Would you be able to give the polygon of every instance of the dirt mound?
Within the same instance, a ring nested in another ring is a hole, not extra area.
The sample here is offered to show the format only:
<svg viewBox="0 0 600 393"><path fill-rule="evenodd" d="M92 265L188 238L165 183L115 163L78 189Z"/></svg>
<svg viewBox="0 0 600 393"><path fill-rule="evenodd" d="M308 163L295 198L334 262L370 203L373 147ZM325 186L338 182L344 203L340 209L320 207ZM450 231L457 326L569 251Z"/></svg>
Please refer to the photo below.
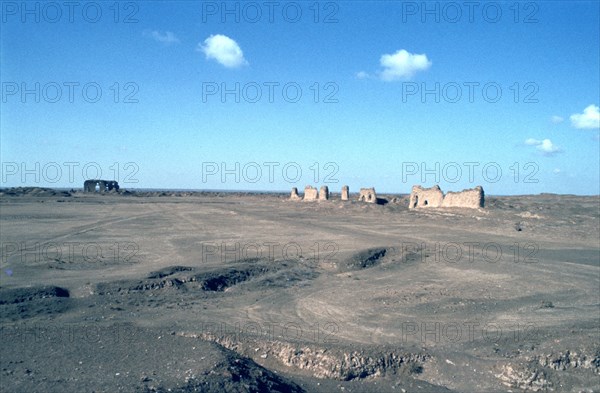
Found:
<svg viewBox="0 0 600 393"><path fill-rule="evenodd" d="M303 285L318 277L319 273L314 268L303 263L293 262L280 262L282 268L275 271L269 272L259 278L248 283L248 287L256 288L258 290L263 289L266 287L274 287L285 288L297 285Z"/></svg>
<svg viewBox="0 0 600 393"><path fill-rule="evenodd" d="M235 285L280 269L282 265L275 263L270 265L253 263L252 261L246 261L235 266L221 268L206 272L195 273L195 268L183 266L172 266L150 273L147 279L139 280L122 280L106 283L100 283L95 286L97 295L128 294L138 292L174 289L184 291L200 291L221 292Z"/></svg>
<svg viewBox="0 0 600 393"><path fill-rule="evenodd" d="M171 278L167 279L158 279L136 280L122 280L111 282L106 282L97 284L94 293L98 295L125 295L140 292L173 289L188 289L185 285L188 281L184 278Z"/></svg>
<svg viewBox="0 0 600 393"><path fill-rule="evenodd" d="M192 267L182 266L169 266L171 267L166 267L157 271L152 272L146 277L149 279L163 278L164 277L170 276L178 272L188 271L192 271L193 269Z"/></svg>
<svg viewBox="0 0 600 393"><path fill-rule="evenodd" d="M0 190L0 196L22 196L45 197L50 197L57 196L66 197L70 197L71 193L67 191L62 191L49 188L33 187L14 187L12 188L4 189Z"/></svg>
<svg viewBox="0 0 600 393"><path fill-rule="evenodd" d="M39 323L0 324L0 335L2 343L0 390L20 392L30 391L57 392L88 392L92 391L113 392L218 392L285 392L298 393L304 391L296 383L216 343L175 336L156 329L148 329L131 324L77 323L64 324L53 322ZM65 371L73 373L75 377L62 377ZM44 354L44 361L39 361L40 354Z"/></svg>
<svg viewBox="0 0 600 393"><path fill-rule="evenodd" d="M59 314L68 310L72 305L68 289L52 286L39 286L37 287L14 288L8 289L0 289L0 320L9 320L14 321L26 319L42 315Z"/></svg>
<svg viewBox="0 0 600 393"><path fill-rule="evenodd" d="M206 291L223 291L229 287L248 280L256 276L263 275L270 270L266 267L249 267L247 268L232 268L225 270L209 273L204 273L194 276L195 281L199 282L202 289Z"/></svg>
<svg viewBox="0 0 600 393"><path fill-rule="evenodd" d="M354 255L348 260L344 263L341 264L340 269L342 271L348 271L359 270L373 267L381 263L387 252L387 248L372 248L360 252Z"/></svg>
<svg viewBox="0 0 600 393"><path fill-rule="evenodd" d="M418 353L383 350L375 348L357 349L337 348L331 347L327 348L299 343L255 339L247 338L241 341L236 336L216 335L209 333L196 334L192 333L178 333L185 337L192 337L215 342L244 356L260 356L264 359L272 357L287 367L309 371L315 378L330 379L344 381L399 373L404 374L419 374L422 370L422 365L430 359L430 355L423 353Z"/></svg>
<svg viewBox="0 0 600 393"><path fill-rule="evenodd" d="M40 286L38 287L15 288L7 289L0 289L0 305L20 303L32 301L38 299L60 297L69 297L69 291L66 289L54 286Z"/></svg>
<svg viewBox="0 0 600 393"><path fill-rule="evenodd" d="M301 387L290 381L259 365L249 358L241 357L233 351L224 348L225 358L221 361L215 364L214 368L205 375L189 380L185 386L173 389L167 389L171 392L194 392L198 391L205 392L242 392L278 392L299 393L304 391ZM144 392L149 392L152 390L144 390Z"/></svg>

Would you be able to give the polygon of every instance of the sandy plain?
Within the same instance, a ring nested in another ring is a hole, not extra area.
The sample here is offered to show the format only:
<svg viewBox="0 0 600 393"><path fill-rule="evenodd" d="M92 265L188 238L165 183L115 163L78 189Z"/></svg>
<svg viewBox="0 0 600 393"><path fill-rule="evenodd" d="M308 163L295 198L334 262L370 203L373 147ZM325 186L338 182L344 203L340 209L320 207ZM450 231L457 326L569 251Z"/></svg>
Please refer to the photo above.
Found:
<svg viewBox="0 0 600 393"><path fill-rule="evenodd" d="M2 249L0 288L0 390L4 392L40 391L235 392L271 391L300 392L393 392L600 391L600 198L549 194L523 196L487 197L485 209L442 209L408 210L408 196L383 195L384 205L340 201L336 193L329 202L290 202L288 195L196 192L128 192L102 195L34 188L0 189L0 238Z"/></svg>

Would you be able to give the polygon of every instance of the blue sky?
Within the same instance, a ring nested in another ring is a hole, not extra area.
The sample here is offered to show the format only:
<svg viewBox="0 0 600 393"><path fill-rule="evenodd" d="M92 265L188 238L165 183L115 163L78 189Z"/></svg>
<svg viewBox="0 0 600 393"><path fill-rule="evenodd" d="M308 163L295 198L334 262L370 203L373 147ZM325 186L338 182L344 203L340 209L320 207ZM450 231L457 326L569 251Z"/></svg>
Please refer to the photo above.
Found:
<svg viewBox="0 0 600 393"><path fill-rule="evenodd" d="M86 177L116 178L124 188L160 188L276 190L327 184L333 192L348 184L352 190L373 186L380 192L408 193L413 184L440 185L445 192L482 185L487 194L533 194L541 192L599 194L600 5L597 1L483 2L417 2L399 1L277 2L147 1L118 3L118 13L114 2L81 2L72 9L60 2L32 2L2 2L1 60L2 102L0 124L2 175L0 186L81 187Z"/></svg>

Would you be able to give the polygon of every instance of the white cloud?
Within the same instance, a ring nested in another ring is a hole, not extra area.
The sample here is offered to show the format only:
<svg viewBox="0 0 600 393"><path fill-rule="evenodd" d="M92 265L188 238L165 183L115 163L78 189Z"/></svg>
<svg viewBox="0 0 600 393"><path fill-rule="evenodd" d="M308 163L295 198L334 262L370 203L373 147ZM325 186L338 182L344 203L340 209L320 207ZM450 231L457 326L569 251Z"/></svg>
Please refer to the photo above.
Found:
<svg viewBox="0 0 600 393"><path fill-rule="evenodd" d="M560 148L559 148L555 145L548 139L544 139L541 144L537 146L537 149L543 152L544 153L551 154L560 151Z"/></svg>
<svg viewBox="0 0 600 393"><path fill-rule="evenodd" d="M161 33L160 31L153 30L155 31L148 31L144 32L144 35L148 36L154 39L155 41L166 44L170 44L179 43L180 41L177 37L173 32L167 31L165 33Z"/></svg>
<svg viewBox="0 0 600 393"><path fill-rule="evenodd" d="M531 146L535 146L537 150L543 154L548 156L553 155L562 151L559 146L557 146L549 139L538 140L533 138L528 138L524 143Z"/></svg>
<svg viewBox="0 0 600 393"><path fill-rule="evenodd" d="M592 104L584 109L583 113L579 114L574 114L570 116L572 126L578 129L591 129L600 128L600 114L599 107Z"/></svg>
<svg viewBox="0 0 600 393"><path fill-rule="evenodd" d="M560 174L562 172L559 168L555 168L553 171L554 174Z"/></svg>
<svg viewBox="0 0 600 393"><path fill-rule="evenodd" d="M359 71L361 72L356 73L356 78L361 79L366 79L370 77L371 76L367 73L363 71Z"/></svg>
<svg viewBox="0 0 600 393"><path fill-rule="evenodd" d="M526 145L537 145L541 144L541 141L532 138L528 138L525 142Z"/></svg>
<svg viewBox="0 0 600 393"><path fill-rule="evenodd" d="M248 64L239 45L232 39L227 36L219 34L209 36L204 42L204 45L198 43L198 50L199 50L205 53L207 59L213 59L228 68L236 68Z"/></svg>
<svg viewBox="0 0 600 393"><path fill-rule="evenodd" d="M551 117L551 122L555 124L558 124L563 122L564 120L564 118L560 116L555 115Z"/></svg>
<svg viewBox="0 0 600 393"><path fill-rule="evenodd" d="M416 72L426 70L433 64L427 58L426 54L413 54L403 49L391 54L385 54L381 56L380 61L381 66L384 68L380 73L381 79L385 81L393 81L401 79L410 79Z"/></svg>

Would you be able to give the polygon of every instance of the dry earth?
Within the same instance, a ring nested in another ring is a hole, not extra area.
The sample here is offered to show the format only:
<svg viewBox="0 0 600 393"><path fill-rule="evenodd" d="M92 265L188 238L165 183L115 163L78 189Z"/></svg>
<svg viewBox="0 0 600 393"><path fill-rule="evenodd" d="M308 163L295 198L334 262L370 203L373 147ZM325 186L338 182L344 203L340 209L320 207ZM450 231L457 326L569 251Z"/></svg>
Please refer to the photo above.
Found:
<svg viewBox="0 0 600 393"><path fill-rule="evenodd" d="M329 202L294 202L279 194L143 192L97 195L42 189L1 189L0 208L1 273L0 284L0 391L5 392L125 391L218 392L258 391L309 392L436 392L549 391L600 392L600 198L559 195L487 197L485 210L453 209L408 210L407 196L378 196L389 203L382 205L341 201L335 193Z"/></svg>

